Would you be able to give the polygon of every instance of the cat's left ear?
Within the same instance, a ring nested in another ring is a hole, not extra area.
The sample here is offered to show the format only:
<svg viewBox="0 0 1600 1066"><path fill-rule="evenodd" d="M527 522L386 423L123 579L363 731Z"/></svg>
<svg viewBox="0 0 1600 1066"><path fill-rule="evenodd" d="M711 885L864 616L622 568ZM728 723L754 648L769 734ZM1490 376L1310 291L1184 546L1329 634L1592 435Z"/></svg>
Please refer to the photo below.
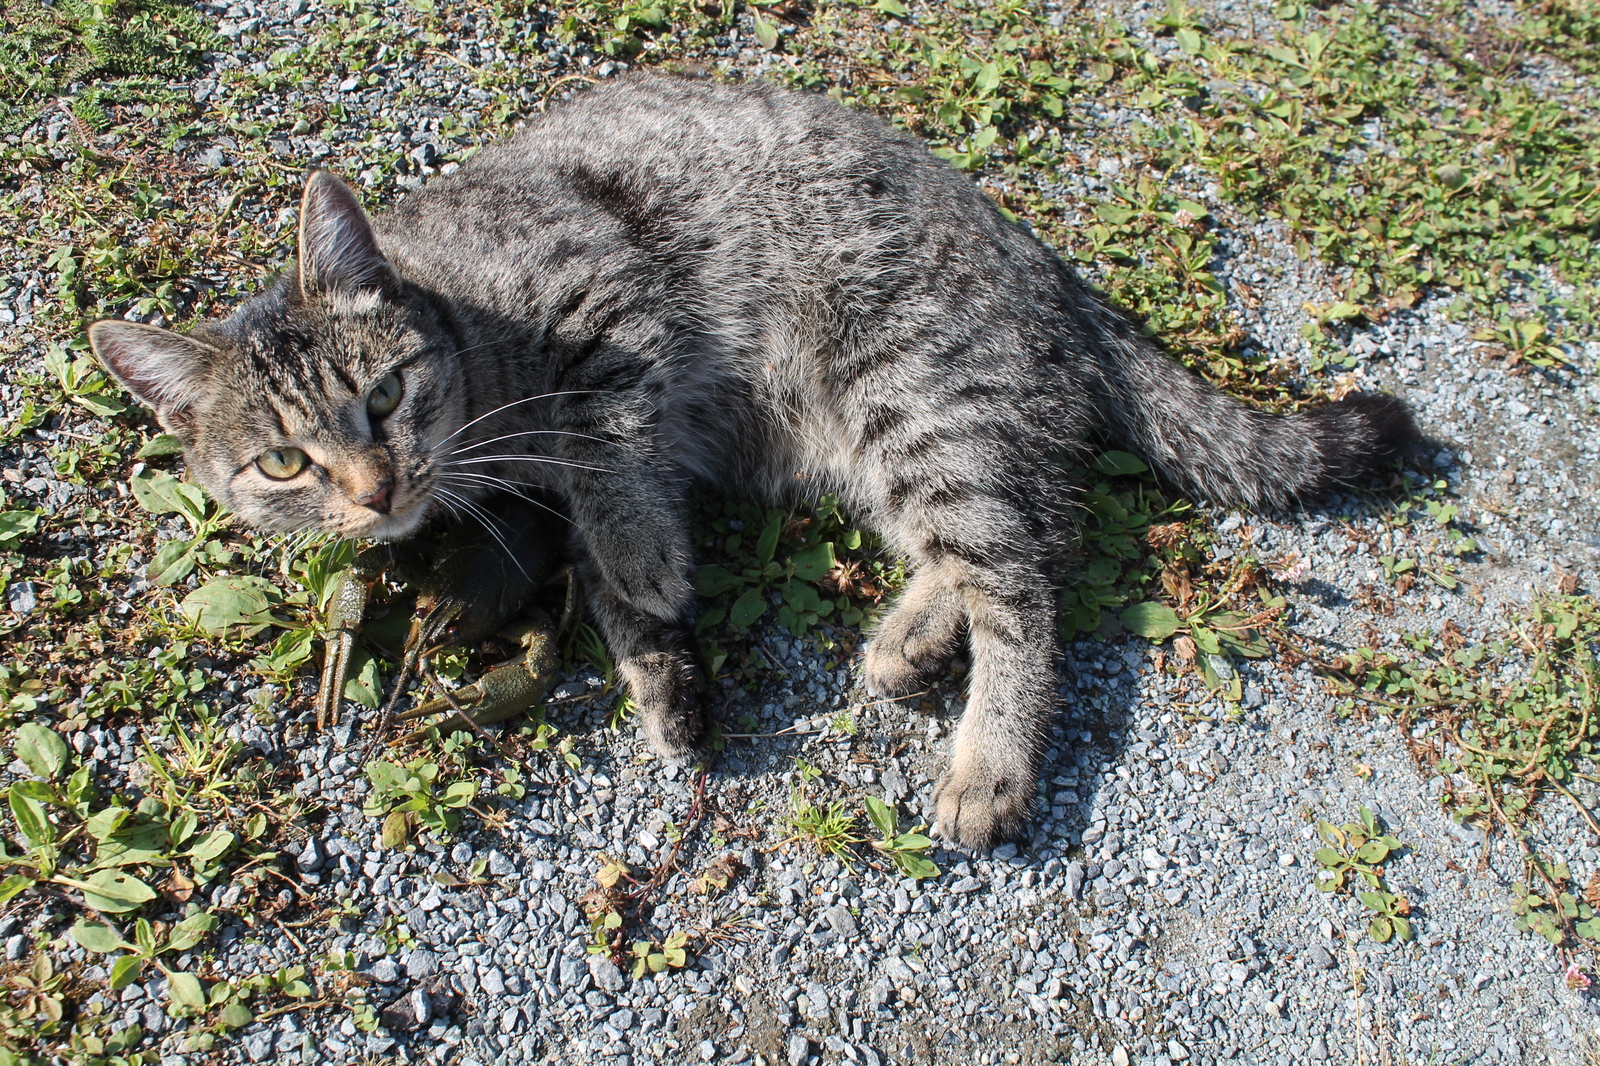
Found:
<svg viewBox="0 0 1600 1066"><path fill-rule="evenodd" d="M300 291L303 296L342 294L381 289L392 276L392 269L380 251L371 225L354 192L342 181L327 171L316 171L309 177L303 196L300 215L298 261Z"/></svg>

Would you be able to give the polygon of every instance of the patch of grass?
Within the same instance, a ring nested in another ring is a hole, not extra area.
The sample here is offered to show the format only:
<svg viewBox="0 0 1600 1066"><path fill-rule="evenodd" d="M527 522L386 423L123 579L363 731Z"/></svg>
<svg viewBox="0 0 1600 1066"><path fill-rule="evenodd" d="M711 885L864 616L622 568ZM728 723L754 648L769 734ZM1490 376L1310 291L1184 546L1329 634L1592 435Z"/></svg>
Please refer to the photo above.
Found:
<svg viewBox="0 0 1600 1066"><path fill-rule="evenodd" d="M172 96L163 83L192 73L205 50L219 47L220 41L205 19L189 5L171 0L10 0L0 8L0 96L8 101L7 113L0 117L0 135L24 129L74 82L87 82L89 86L72 100L72 116L97 128L106 125L105 105Z"/></svg>
<svg viewBox="0 0 1600 1066"><path fill-rule="evenodd" d="M1600 606L1591 595L1544 596L1523 613L1506 618L1503 637L1471 646L1451 623L1436 634L1406 637L1412 656L1398 656L1363 648L1330 664L1335 679L1351 687L1363 702L1393 714L1408 728L1420 722L1429 728L1429 740L1413 742L1413 751L1422 765L1448 781L1440 799L1458 820L1510 835L1523 850L1528 872L1515 904L1520 926L1555 942L1588 941L1600 951L1600 921L1592 921L1600 890L1576 892L1565 865L1542 859L1534 847L1535 804L1541 795L1558 795L1571 802L1591 827L1600 833L1600 824L1573 791L1577 781L1594 781L1594 755L1600 748L1600 677L1593 650L1600 637Z"/></svg>

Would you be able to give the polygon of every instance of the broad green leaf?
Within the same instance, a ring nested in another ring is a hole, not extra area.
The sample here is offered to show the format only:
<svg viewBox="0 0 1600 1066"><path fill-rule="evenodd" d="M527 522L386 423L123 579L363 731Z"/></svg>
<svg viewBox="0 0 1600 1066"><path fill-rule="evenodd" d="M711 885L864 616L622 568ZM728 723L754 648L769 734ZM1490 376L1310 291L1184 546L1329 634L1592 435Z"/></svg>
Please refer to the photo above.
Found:
<svg viewBox="0 0 1600 1066"><path fill-rule="evenodd" d="M124 412L129 409L123 402L112 397L88 394L74 397L75 402L84 407L97 416L102 418L111 417Z"/></svg>
<svg viewBox="0 0 1600 1066"><path fill-rule="evenodd" d="M254 1016L248 1008L241 1003L235 1002L227 1005L217 1017L220 1024L229 1028L241 1028L254 1022Z"/></svg>
<svg viewBox="0 0 1600 1066"><path fill-rule="evenodd" d="M180 608L187 619L208 634L223 635L238 627L245 627L246 634L258 632L271 623L271 608L281 600L281 594L271 582L255 575L232 575L214 579L185 596Z"/></svg>
<svg viewBox="0 0 1600 1066"><path fill-rule="evenodd" d="M69 751L65 742L57 732L37 722L27 722L17 729L14 748L16 756L37 776L48 780L54 778L66 766L69 756Z"/></svg>
<svg viewBox="0 0 1600 1066"><path fill-rule="evenodd" d="M191 810L184 809L178 812L172 819L169 825L168 833L170 841L173 847L179 847L192 836L197 826L197 818Z"/></svg>
<svg viewBox="0 0 1600 1066"><path fill-rule="evenodd" d="M377 709L381 703L381 681L377 659L358 648L352 659L355 665L346 683L344 696L371 710Z"/></svg>
<svg viewBox="0 0 1600 1066"><path fill-rule="evenodd" d="M755 34L762 47L770 51L776 51L779 43L779 35L774 24L764 18L752 8L751 11Z"/></svg>
<svg viewBox="0 0 1600 1066"><path fill-rule="evenodd" d="M36 512L20 511L0 511L0 544L7 544L37 531L40 518L40 514Z"/></svg>
<svg viewBox="0 0 1600 1066"><path fill-rule="evenodd" d="M25 791L20 783L9 790L9 803L19 829L25 838L34 845L49 843L55 836L54 826L49 821L44 805Z"/></svg>
<svg viewBox="0 0 1600 1066"><path fill-rule="evenodd" d="M119 933L107 925L80 919L71 930L72 936L77 943L88 951L105 954L133 947L124 941Z"/></svg>
<svg viewBox="0 0 1600 1066"><path fill-rule="evenodd" d="M1175 611L1166 605L1150 601L1133 605L1120 613L1119 620L1124 627L1130 631L1153 641L1164 641L1180 627L1180 621Z"/></svg>
<svg viewBox="0 0 1600 1066"><path fill-rule="evenodd" d="M141 973L145 960L135 955L124 955L113 961L111 969L110 984L111 990L118 991L135 981Z"/></svg>
<svg viewBox="0 0 1600 1066"><path fill-rule="evenodd" d="M168 866L165 857L169 849L168 827L158 822L150 822L125 827L100 842L96 852L94 868L157 863Z"/></svg>
<svg viewBox="0 0 1600 1066"><path fill-rule="evenodd" d="M759 587L746 590L735 602L728 615L734 626L749 627L759 620L766 610L767 602L763 594L765 589Z"/></svg>
<svg viewBox="0 0 1600 1066"><path fill-rule="evenodd" d="M467 805L477 795L478 789L476 783L467 781L457 781L448 787L441 802L444 806L458 808Z"/></svg>
<svg viewBox="0 0 1600 1066"><path fill-rule="evenodd" d="M941 872L938 866L924 855L911 852L898 852L894 854L894 862L906 876L919 880L939 876Z"/></svg>
<svg viewBox="0 0 1600 1066"><path fill-rule="evenodd" d="M934 846L934 841L923 833L907 833L896 837L892 842L894 847L902 850L919 851L928 849Z"/></svg>
<svg viewBox="0 0 1600 1066"><path fill-rule="evenodd" d="M1210 655L1220 655L1221 649L1216 634L1204 626L1191 622L1190 627L1190 635L1200 650Z"/></svg>
<svg viewBox="0 0 1600 1066"><path fill-rule="evenodd" d="M195 1011L202 1011L206 1009L207 1003L204 989L197 977L191 973L176 971L167 971L169 997L174 1004Z"/></svg>
<svg viewBox="0 0 1600 1066"><path fill-rule="evenodd" d="M165 950L173 952L183 952L192 948L217 928L221 921L216 915L202 911L191 915L176 925L172 930Z"/></svg>
<svg viewBox="0 0 1600 1066"><path fill-rule="evenodd" d="M780 513L774 515L763 530L757 542L756 550L757 558L762 566L772 561L781 532L786 521L786 516Z"/></svg>
<svg viewBox="0 0 1600 1066"><path fill-rule="evenodd" d="M740 584L740 578L723 567L712 565L699 567L694 576L692 583L695 590L700 595L709 597L718 595Z"/></svg>
<svg viewBox="0 0 1600 1066"><path fill-rule="evenodd" d="M1387 856L1390 850L1381 840L1370 840L1359 849L1356 856L1360 861L1370 864L1381 863Z"/></svg>
<svg viewBox="0 0 1600 1066"><path fill-rule="evenodd" d="M186 504L176 493L176 487L182 483L171 474L146 470L129 479L129 485L135 498L146 510L158 515L184 512Z"/></svg>
<svg viewBox="0 0 1600 1066"><path fill-rule="evenodd" d="M148 580L157 585L172 585L184 579L195 569L197 545L193 541L180 539L163 542L157 549L146 569Z"/></svg>
<svg viewBox="0 0 1600 1066"><path fill-rule="evenodd" d="M1369 926L1369 932L1373 940L1379 943L1386 943L1393 935L1394 930L1390 919L1382 915L1373 918Z"/></svg>
<svg viewBox="0 0 1600 1066"><path fill-rule="evenodd" d="M833 569L837 562L831 542L826 542L795 554L792 558L795 578L809 582L817 581Z"/></svg>
<svg viewBox="0 0 1600 1066"><path fill-rule="evenodd" d="M394 849L403 845L407 840L409 829L409 820L404 812L396 811L390 813L384 820L382 824L380 843L386 849Z"/></svg>
<svg viewBox="0 0 1600 1066"><path fill-rule="evenodd" d="M1143 473L1149 469L1147 465L1137 457L1124 451L1111 450L1103 453L1096 458L1093 468L1098 472L1109 475L1131 475Z"/></svg>
<svg viewBox="0 0 1600 1066"><path fill-rule="evenodd" d="M216 829L206 832L197 838L187 854L205 865L211 864L222 857L234 844L237 838L230 830Z"/></svg>
<svg viewBox="0 0 1600 1066"><path fill-rule="evenodd" d="M27 889L32 887L37 883L35 878L22 874L13 874L0 883L0 904L5 903Z"/></svg>
<svg viewBox="0 0 1600 1066"><path fill-rule="evenodd" d="M1393 917L1391 921L1396 937L1403 942L1411 940L1413 935L1411 926L1407 919L1400 917Z"/></svg>
<svg viewBox="0 0 1600 1066"><path fill-rule="evenodd" d="M1335 867L1345 860L1343 856L1333 849L1324 847L1316 850L1314 857L1318 863L1326 867Z"/></svg>
<svg viewBox="0 0 1600 1066"><path fill-rule="evenodd" d="M182 452L182 442L173 434L161 433L153 437L143 445L135 454L134 459L141 459L178 454Z"/></svg>
<svg viewBox="0 0 1600 1066"><path fill-rule="evenodd" d="M85 882L77 884L83 891L87 905L103 912L120 913L133 910L155 898L157 894L151 887L141 880L121 871L106 869L94 873Z"/></svg>
<svg viewBox="0 0 1600 1066"><path fill-rule="evenodd" d="M869 796L864 800L869 818L873 824L885 839L892 838L895 833L897 818L892 808L877 798Z"/></svg>

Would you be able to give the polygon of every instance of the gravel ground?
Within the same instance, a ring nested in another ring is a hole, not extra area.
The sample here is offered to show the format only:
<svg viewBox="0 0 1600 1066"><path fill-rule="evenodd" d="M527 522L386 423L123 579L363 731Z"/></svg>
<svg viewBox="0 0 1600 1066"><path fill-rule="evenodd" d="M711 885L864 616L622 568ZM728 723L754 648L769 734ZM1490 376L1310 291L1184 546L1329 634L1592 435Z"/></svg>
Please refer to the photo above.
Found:
<svg viewBox="0 0 1600 1066"><path fill-rule="evenodd" d="M1588 1063L1600 1028L1594 998L1566 986L1557 954L1512 926L1506 886L1523 875L1515 847L1452 822L1408 749L1409 737L1384 716L1342 717L1311 667L1245 663L1240 709L1208 701L1194 679L1157 670L1147 641L1063 647L1061 706L1033 836L984 856L935 852L943 876L920 883L783 842L797 755L823 771L817 798L883 796L912 818L930 810L932 786L962 701L951 681L922 700L869 703L856 670L773 627L758 638L783 669L754 691L726 692L725 720L753 714L766 736L733 741L704 782L702 830L687 839L683 871L662 887L654 927L705 931L708 945L688 967L637 980L589 953L582 907L604 854L647 870L671 848L667 823L684 824L701 783L649 759L631 733L605 729L610 702L594 676L568 679L549 718L579 738L580 771L553 757L531 765L527 793L503 827L406 852L379 849L348 724L328 738L308 731L309 714L260 727L248 709L284 694L221 675L223 725L330 814L303 829L284 895L310 907L352 902L357 921L291 930L229 921L219 931L215 973L254 973L350 950L381 1003L382 1027L365 1034L340 1010L289 1012L244 1029L210 1055L180 1055L170 1040L163 1061L518 1063L1149 1063ZM1488 637L1501 613L1572 573L1586 589L1600 587L1600 530L1590 501L1600 494L1599 343L1574 348L1572 369L1512 375L1427 301L1347 337L1358 382L1404 394L1431 439L1412 466L1449 480L1486 551L1464 563L1458 590L1419 586L1376 606L1374 548L1396 542L1368 502L1338 498L1313 511L1264 516L1215 512L1218 554L1298 555L1310 569L1290 591L1291 631L1337 649L1457 624L1473 640ZM311 161L371 183L369 116L398 117L408 184L454 164L428 130L477 98L460 65L492 58L460 40L427 64L249 103L266 113L343 104L349 141L289 135L273 146L292 168ZM1320 263L1298 261L1282 226L1242 218L1210 195L1225 232L1217 268L1245 328L1268 350L1300 353L1304 302L1331 299L1337 283ZM1313 888L1316 817L1347 822L1366 803L1408 847L1389 875L1415 907L1416 942L1381 946L1364 937L1364 909ZM236 49L182 86L203 101L224 78L331 16L301 1L212 7ZM43 430L0 447L7 492L68 513L92 490L50 477ZM0 330L24 369L42 353L28 326L52 279L15 247L16 272L0 281ZM1569 861L1579 881L1600 867L1595 841L1570 808L1549 804L1535 831L1546 853ZM130 770L140 728L87 727L73 746L113 781ZM170 1030L159 977L117 993L110 1009L158 1034ZM710 902L688 891L688 876L728 852L742 872ZM204 182L237 148L221 139L181 144L178 158ZM620 69L550 41L549 74ZM753 75L775 60L748 44L726 44L722 61ZM1123 164L1086 143L1085 195ZM7 958L24 958L36 926L0 919ZM441 887L438 872L466 880L477 859L487 859L485 884ZM0 395L9 421L26 395L11 382ZM1115 11L1134 26L1159 12L1135 4ZM852 708L858 732L828 729L832 716ZM389 951L384 934L404 925L411 942ZM76 530L89 555L108 529ZM224 911L239 900L224 883L210 901ZM1200 5L1242 18L1243 4Z"/></svg>

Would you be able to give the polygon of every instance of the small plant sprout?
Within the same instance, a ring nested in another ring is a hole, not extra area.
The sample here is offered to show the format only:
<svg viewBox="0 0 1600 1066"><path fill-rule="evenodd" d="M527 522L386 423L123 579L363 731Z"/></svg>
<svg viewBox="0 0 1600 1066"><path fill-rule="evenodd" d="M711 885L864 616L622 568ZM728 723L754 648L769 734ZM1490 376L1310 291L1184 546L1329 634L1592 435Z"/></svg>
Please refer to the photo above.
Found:
<svg viewBox="0 0 1600 1066"><path fill-rule="evenodd" d="M896 808L870 795L864 799L869 819L881 835L881 839L871 842L874 848L889 857L898 869L907 877L921 879L940 876L941 870L927 855L934 842L923 833L923 826L905 833L898 832Z"/></svg>
<svg viewBox="0 0 1600 1066"><path fill-rule="evenodd" d="M1363 805L1359 809L1357 822L1336 826L1324 820L1318 820L1317 832L1326 845L1316 850L1314 857L1321 868L1315 874L1315 887L1326 893L1336 893L1349 886L1357 899L1374 914L1367 930L1375 942L1384 943L1391 939L1410 940L1413 934L1409 920L1410 906L1405 898L1389 891L1384 878L1384 863L1403 846L1397 838L1383 832L1384 828L1375 814Z"/></svg>
<svg viewBox="0 0 1600 1066"><path fill-rule="evenodd" d="M659 944L651 941L637 941L633 948L634 962L632 974L636 980L648 974L660 973L668 968L681 968L687 965L689 955L686 947L689 933L679 930Z"/></svg>

